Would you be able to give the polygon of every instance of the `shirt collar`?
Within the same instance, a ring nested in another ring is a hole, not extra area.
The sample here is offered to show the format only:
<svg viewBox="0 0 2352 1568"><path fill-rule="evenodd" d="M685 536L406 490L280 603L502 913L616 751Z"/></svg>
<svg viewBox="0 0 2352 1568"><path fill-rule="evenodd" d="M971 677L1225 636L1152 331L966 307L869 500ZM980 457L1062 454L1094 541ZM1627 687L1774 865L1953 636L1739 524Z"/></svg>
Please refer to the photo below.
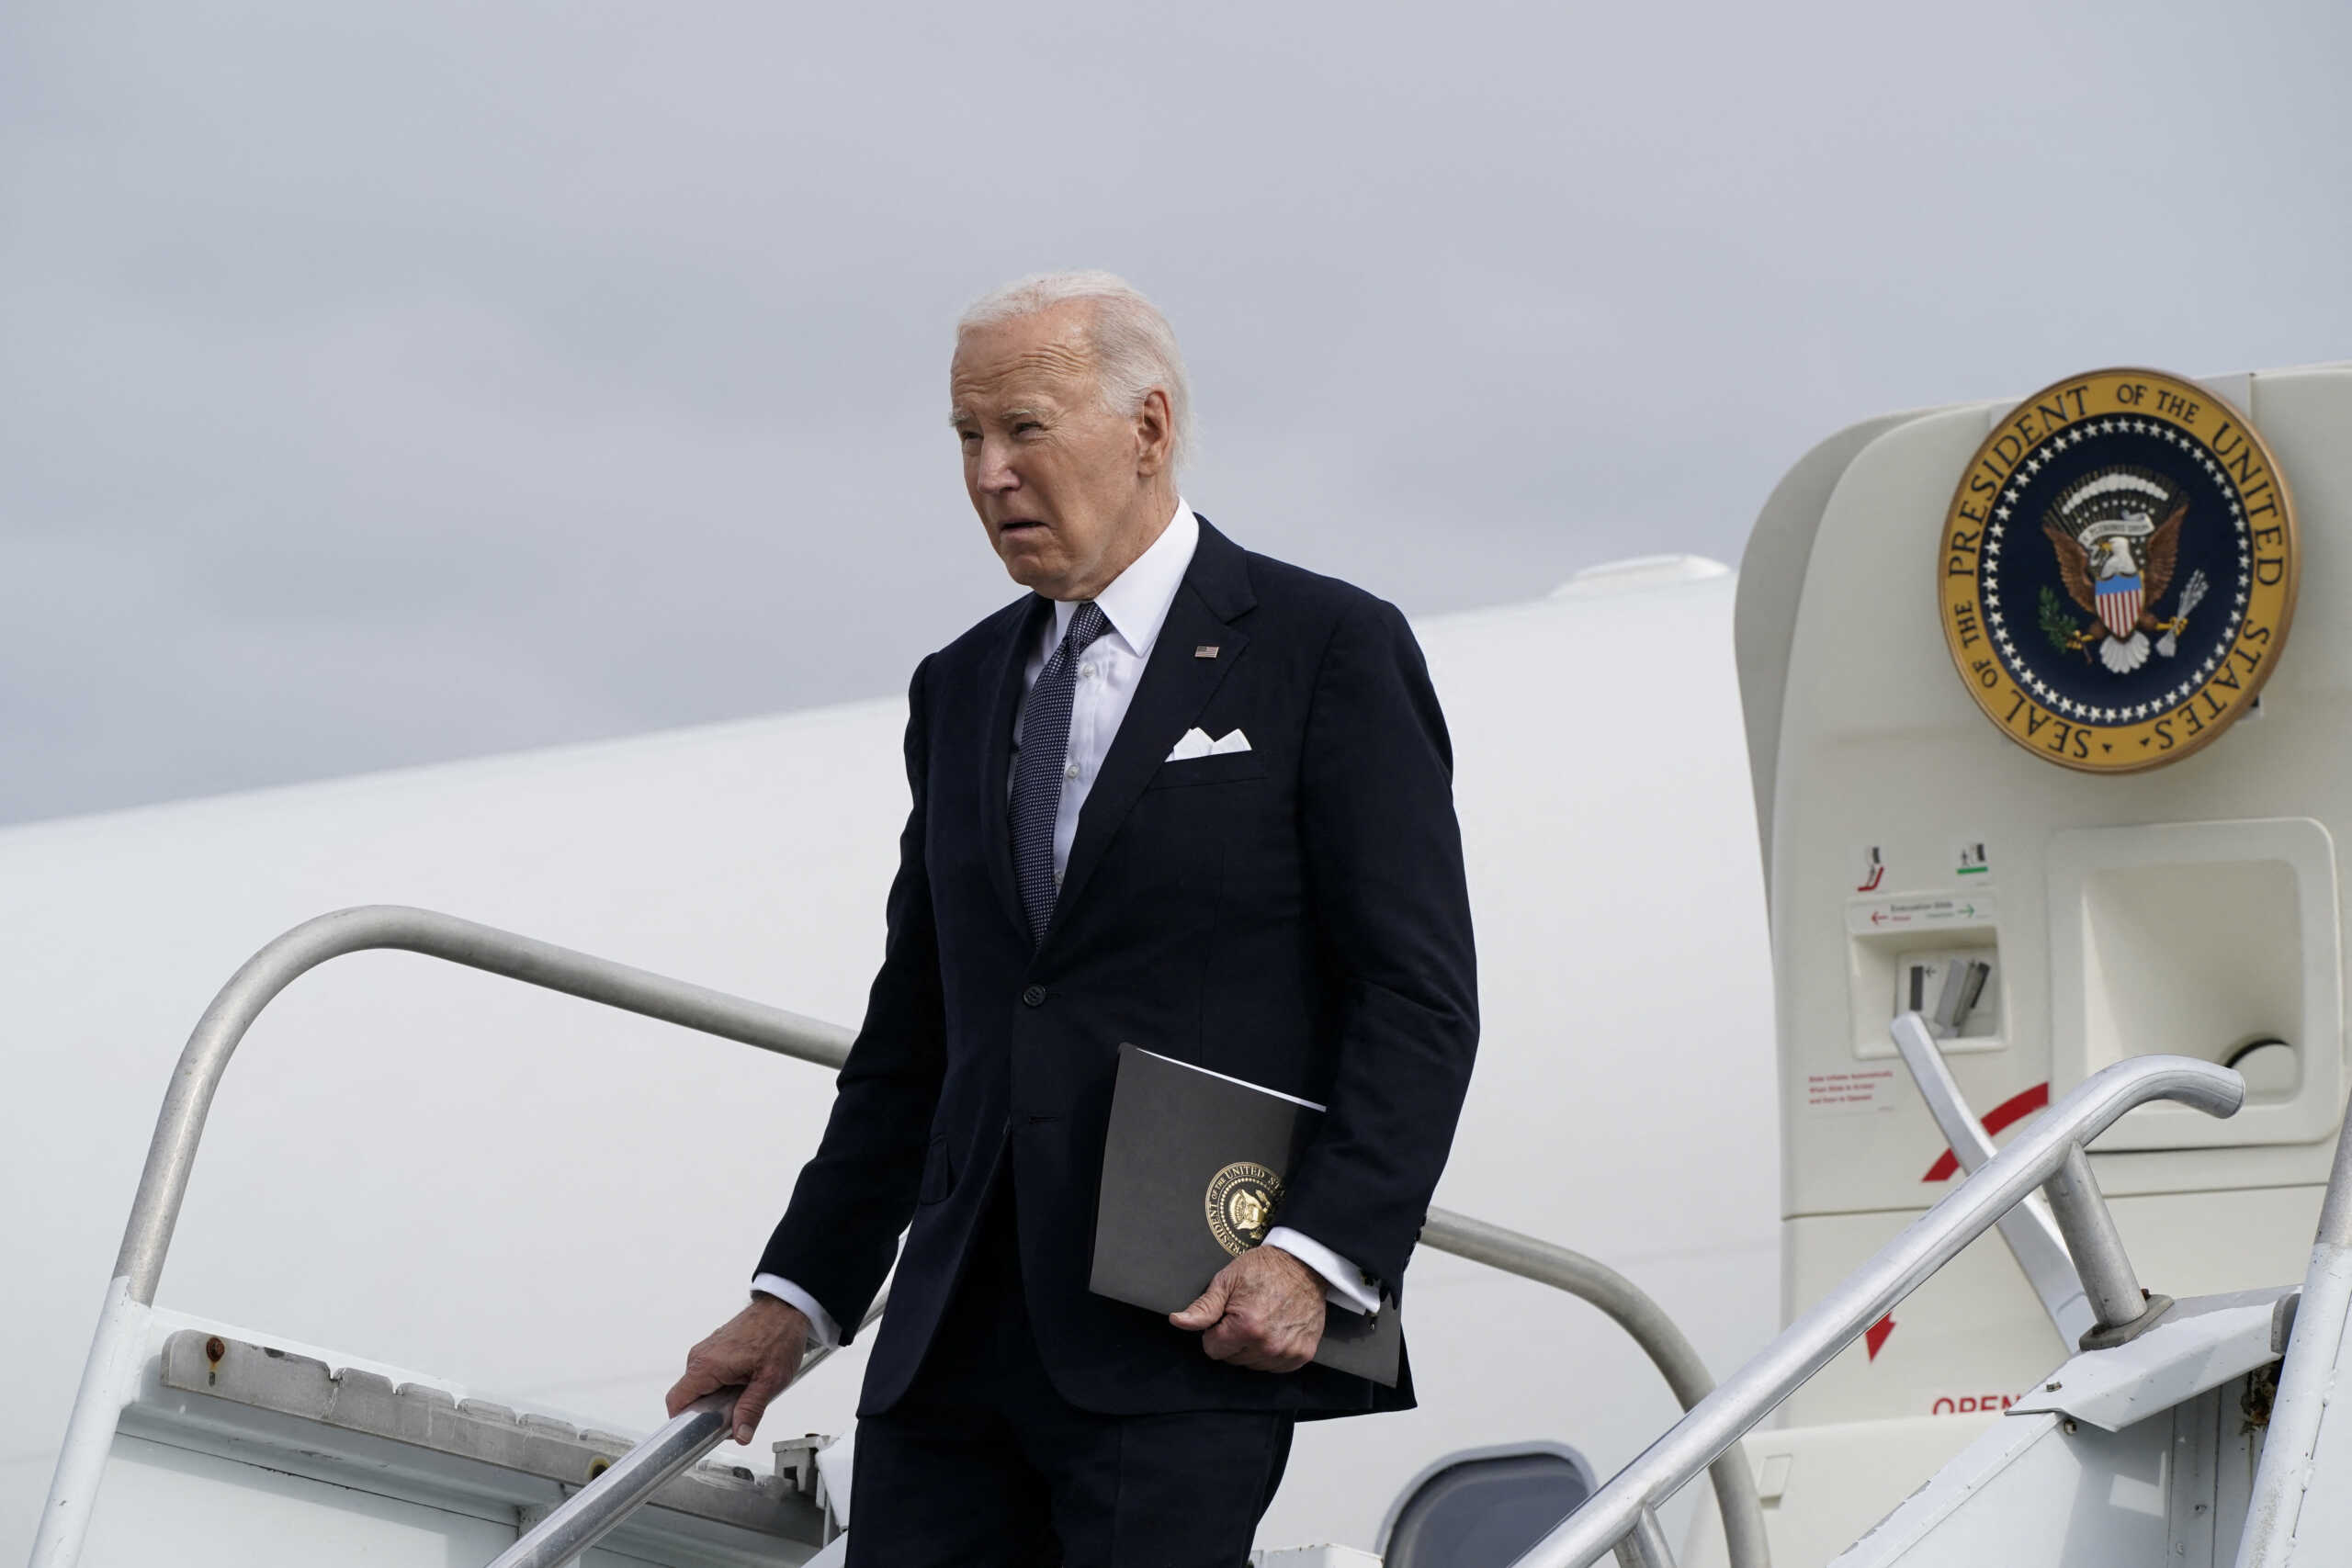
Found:
<svg viewBox="0 0 2352 1568"><path fill-rule="evenodd" d="M1094 599L1111 626L1140 659L1148 660L1198 546L1199 524L1188 504L1180 498L1171 520L1153 544ZM1074 602L1056 602L1052 647L1066 634L1078 604Z"/></svg>

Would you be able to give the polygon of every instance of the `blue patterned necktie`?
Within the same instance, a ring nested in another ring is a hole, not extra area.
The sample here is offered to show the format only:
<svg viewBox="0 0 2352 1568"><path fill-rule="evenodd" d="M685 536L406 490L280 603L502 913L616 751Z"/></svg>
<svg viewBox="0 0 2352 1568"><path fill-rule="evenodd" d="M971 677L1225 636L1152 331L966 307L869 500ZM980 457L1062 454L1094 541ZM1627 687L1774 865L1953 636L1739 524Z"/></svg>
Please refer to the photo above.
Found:
<svg viewBox="0 0 2352 1568"><path fill-rule="evenodd" d="M1016 883L1034 943L1041 942L1058 893L1053 857L1056 823L1067 767L1067 752L1080 657L1109 627L1105 615L1093 601L1080 603L1059 646L1043 667L1023 711L1010 813Z"/></svg>

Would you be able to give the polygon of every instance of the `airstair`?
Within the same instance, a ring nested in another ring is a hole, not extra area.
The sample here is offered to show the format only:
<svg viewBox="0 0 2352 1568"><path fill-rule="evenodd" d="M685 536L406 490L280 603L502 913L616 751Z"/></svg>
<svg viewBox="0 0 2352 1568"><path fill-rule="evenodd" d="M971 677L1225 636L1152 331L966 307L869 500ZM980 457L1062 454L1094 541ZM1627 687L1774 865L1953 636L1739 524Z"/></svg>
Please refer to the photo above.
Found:
<svg viewBox="0 0 2352 1568"><path fill-rule="evenodd" d="M2052 1320L2081 1350L2006 1407L2003 1417L1834 1560L1838 1568L2128 1568L2153 1563L2278 1568L2352 1562L2352 1432L2329 1416L2352 1302L2352 1139L2342 1134L2303 1283L2176 1302L2141 1288L2088 1166L2085 1148L2133 1108L2167 1100L2219 1118L2236 1114L2246 1096L2237 1073L2197 1058L2158 1055L2127 1059L2092 1076L1998 1151L1963 1102L1927 1017L1910 1011L1892 1025L1898 1050L1968 1179L1846 1279L1519 1560L1522 1568L1586 1568L1611 1555L1624 1568L1675 1568L1656 1511L1702 1467L1720 1460L1810 1377L1975 1237L1996 1225Z"/></svg>
<svg viewBox="0 0 2352 1568"><path fill-rule="evenodd" d="M2305 1284L2177 1302L2141 1288L2087 1166L2085 1147L2132 1109L2164 1100L2226 1118L2243 1105L2245 1087L2233 1071L2195 1058L2157 1056L2120 1063L2084 1083L1999 1153L1962 1105L1924 1019L1908 1013L1895 1024L1902 1050L1971 1174L1968 1180L1814 1307L1518 1561L1522 1568L1587 1568L1612 1553L1623 1568L1675 1568L1657 1511L1702 1470L1717 1465L1801 1383L1977 1236L1998 1225L2060 1324L2083 1323L2080 1352L2013 1405L2005 1417L1837 1560L1841 1568L1974 1568L1986 1562L2058 1568L2117 1568L2156 1562L2266 1568L2342 1561L2352 1534L2352 1438L2323 1428L2352 1295L2352 1142L2344 1143ZM548 1568L633 1507L648 1485L616 1474L583 1491L493 1568ZM716 1442L721 1416L691 1412L664 1430L673 1443ZM2074 1269L2072 1282L2054 1274L2053 1260Z"/></svg>
<svg viewBox="0 0 2352 1568"><path fill-rule="evenodd" d="M160 1311L155 1296L213 1098L245 1032L276 997L306 971L343 955L384 949L414 953L837 1069L853 1042L849 1031L787 1011L434 911L382 905L336 911L297 926L255 953L214 998L185 1046L169 1086L95 1335L30 1559L32 1568L153 1560L159 1532L185 1562L306 1562L338 1549L333 1515L359 1514L406 1539L409 1557L370 1537L371 1561L523 1563L660 1562L679 1568L819 1561L841 1534L847 1479L819 1438L779 1443L775 1474L706 1461L726 1435L727 1395L713 1395L640 1440L503 1406L420 1375ZM1658 1306L1624 1277L1583 1255L1468 1217L1432 1210L1423 1244L1586 1299L1623 1327L1654 1362L1684 1408L1700 1406L1714 1386L1697 1351ZM1767 1568L1764 1522L1744 1459L1726 1452L1710 1469L1724 1533L1737 1568ZM102 1489L136 1487L107 1517L137 1510L145 1521L91 1549ZM175 1512L223 1533L201 1544ZM801 1368L805 1378L826 1359L819 1350Z"/></svg>
<svg viewBox="0 0 2352 1568"><path fill-rule="evenodd" d="M1423 1243L1583 1297L1623 1325L1665 1375L1688 1414L1519 1559L1532 1568L1585 1568L1612 1554L1624 1568L1674 1568L1659 1510L1703 1471L1711 1475L1734 1568L1766 1568L1766 1529L1741 1442L1801 1385L1978 1236L1997 1227L2056 1326L2082 1348L1836 1560L1844 1568L2147 1564L2279 1568L2342 1562L2352 1553L2352 1433L2328 1414L2352 1305L2352 1141L2341 1140L2306 1279L2293 1286L2174 1302L2140 1286L2084 1151L2132 1109L2164 1100L2228 1118L2245 1102L2245 1082L2232 1069L2189 1056L2132 1056L2092 1075L1996 1151L1961 1098L1928 1020L1915 1011L1894 1021L1895 1044L1967 1177L1717 1388L1672 1322L1627 1280L1580 1255L1468 1218L1433 1210ZM345 1363L156 1311L154 1297L210 1102L240 1040L268 1002L308 968L363 949L404 949L832 1067L847 1055L848 1032L779 1010L427 910L379 907L341 911L301 924L256 953L216 997L184 1049L159 1120L32 1553L32 1568L72 1568L83 1561L102 1485L141 1441L207 1458L180 1464L181 1489L324 1486L379 1521L435 1511L471 1525L434 1537L435 1562L482 1560L505 1568L608 1561L720 1565L834 1560L844 1518L816 1440L780 1444L775 1475L705 1461L726 1435L730 1395L711 1395L639 1442L514 1411L390 1370ZM220 1542L224 1561L271 1561L273 1541ZM318 1550L285 1540L286 1561Z"/></svg>

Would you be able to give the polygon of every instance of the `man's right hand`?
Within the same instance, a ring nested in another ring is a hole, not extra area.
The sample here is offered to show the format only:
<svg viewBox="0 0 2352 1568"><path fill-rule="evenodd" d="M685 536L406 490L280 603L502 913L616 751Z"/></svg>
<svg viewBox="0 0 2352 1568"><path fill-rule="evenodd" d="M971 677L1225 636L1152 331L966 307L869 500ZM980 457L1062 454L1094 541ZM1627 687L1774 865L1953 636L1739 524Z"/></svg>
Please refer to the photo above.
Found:
<svg viewBox="0 0 2352 1568"><path fill-rule="evenodd" d="M804 1358L810 1332L809 1321L800 1311L774 1296L755 1291L751 1304L689 1351L684 1373L667 1394L667 1409L673 1417L702 1396L740 1384L744 1388L733 1413L735 1442L749 1445L767 1404L792 1382Z"/></svg>

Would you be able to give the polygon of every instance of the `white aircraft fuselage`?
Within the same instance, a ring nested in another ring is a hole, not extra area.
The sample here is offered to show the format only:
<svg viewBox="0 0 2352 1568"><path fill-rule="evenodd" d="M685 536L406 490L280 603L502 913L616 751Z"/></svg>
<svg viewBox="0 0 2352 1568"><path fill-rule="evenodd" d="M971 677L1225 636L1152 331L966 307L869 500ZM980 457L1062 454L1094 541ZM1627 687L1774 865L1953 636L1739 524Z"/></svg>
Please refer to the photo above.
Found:
<svg viewBox="0 0 2352 1568"><path fill-rule="evenodd" d="M361 902L418 904L854 1026L882 946L882 906L906 799L898 699L16 828L0 833L0 992L7 998L11 1092L0 1098L0 1186L13 1195L0 1377L0 1557L28 1546L156 1111L182 1042L216 989L255 948L305 918ZM831 1085L817 1068L405 954L373 953L341 959L298 981L252 1030L216 1102L158 1301L164 1306L440 1375L490 1398L626 1432L651 1427L686 1347L741 1302L754 1258L825 1119ZM1770 963L1732 649L1733 578L1702 563L1666 561L1589 574L1546 600L1418 622L1451 727L1479 944L1485 1038L1441 1204L1589 1252L1630 1275L1665 1303L1720 1373L1776 1327L1779 1221ZM1659 1376L1596 1310L1550 1290L1425 1249L1408 1280L1419 1411L1311 1427L1261 1539L1372 1543L1399 1487L1444 1453L1523 1438L1569 1442L1606 1475L1676 1414ZM854 1348L776 1404L759 1440L847 1428L864 1359Z"/></svg>

